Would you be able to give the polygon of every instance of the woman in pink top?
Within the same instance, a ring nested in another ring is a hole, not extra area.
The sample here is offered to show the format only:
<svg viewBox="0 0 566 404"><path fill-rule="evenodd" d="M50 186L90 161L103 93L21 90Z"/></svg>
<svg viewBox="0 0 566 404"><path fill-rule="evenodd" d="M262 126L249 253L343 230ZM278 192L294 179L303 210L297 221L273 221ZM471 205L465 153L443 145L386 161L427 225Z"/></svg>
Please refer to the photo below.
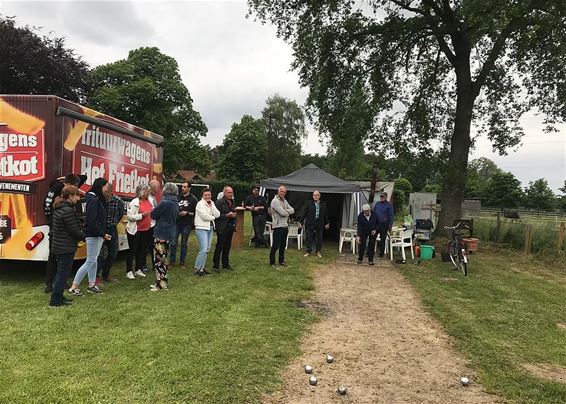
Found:
<svg viewBox="0 0 566 404"><path fill-rule="evenodd" d="M128 222L126 226L126 230L129 247L127 261L126 278L135 280L135 276L145 277L143 270L146 266L147 246L150 240L151 234L151 229L153 222L150 215L154 207L149 197L149 185L141 184L136 189L136 195L138 196L131 201L127 210L127 216ZM135 258L135 269L133 266Z"/></svg>

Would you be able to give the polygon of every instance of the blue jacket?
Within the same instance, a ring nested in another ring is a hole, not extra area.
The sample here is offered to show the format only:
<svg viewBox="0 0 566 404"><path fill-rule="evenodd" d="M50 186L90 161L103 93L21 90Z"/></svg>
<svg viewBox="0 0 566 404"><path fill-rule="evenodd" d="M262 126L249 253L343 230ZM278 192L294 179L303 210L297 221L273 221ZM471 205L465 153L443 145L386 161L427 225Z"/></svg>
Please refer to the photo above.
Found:
<svg viewBox="0 0 566 404"><path fill-rule="evenodd" d="M369 236L372 231L376 230L377 226L377 216L372 211L368 221L363 212L358 215L357 222L357 236Z"/></svg>
<svg viewBox="0 0 566 404"><path fill-rule="evenodd" d="M157 239L169 241L173 241L176 233L176 223L179 213L179 209L177 196L173 195L165 195L162 199L152 211L151 218L157 221L154 227L154 237Z"/></svg>
<svg viewBox="0 0 566 404"><path fill-rule="evenodd" d="M378 201L374 206L373 211L377 216L378 227L385 228L391 228L393 224L394 216L394 212L392 204L387 201L382 202Z"/></svg>
<svg viewBox="0 0 566 404"><path fill-rule="evenodd" d="M86 237L103 237L106 233L106 221L107 211L105 206L93 192L88 192L85 197L86 205L86 209L84 233Z"/></svg>

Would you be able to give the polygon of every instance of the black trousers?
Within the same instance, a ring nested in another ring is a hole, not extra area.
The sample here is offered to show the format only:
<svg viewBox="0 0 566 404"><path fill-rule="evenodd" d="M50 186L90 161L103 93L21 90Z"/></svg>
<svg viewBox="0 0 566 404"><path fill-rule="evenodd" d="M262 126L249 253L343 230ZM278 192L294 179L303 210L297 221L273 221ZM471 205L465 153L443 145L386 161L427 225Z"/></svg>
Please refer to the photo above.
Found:
<svg viewBox="0 0 566 404"><path fill-rule="evenodd" d="M56 255L57 270L54 284L50 302L50 305L60 305L63 301L64 297L63 294L67 279L73 267L74 257L75 253L65 253Z"/></svg>
<svg viewBox="0 0 566 404"><path fill-rule="evenodd" d="M51 254L51 237L49 237L49 251L48 260L46 264L46 277L45 282L46 286L53 286L54 284L55 278L57 271L57 265L56 258L55 254Z"/></svg>
<svg viewBox="0 0 566 404"><path fill-rule="evenodd" d="M149 238L153 235L151 230L146 231L139 231L134 235L127 233L129 248L126 265L126 272L140 270L146 268L147 247L150 243ZM133 266L135 259L135 269ZM152 241L150 245L154 245ZM153 250L152 255L153 257Z"/></svg>
<svg viewBox="0 0 566 404"><path fill-rule="evenodd" d="M223 234L217 234L217 241L213 257L213 268L219 268L220 258L222 259L222 267L226 269L229 265L229 254L230 252L233 233L233 229L227 226Z"/></svg>
<svg viewBox="0 0 566 404"><path fill-rule="evenodd" d="M116 228L107 232L111 236L111 240L104 240L101 252L98 258L97 269L99 275L106 279L110 274L110 270L117 257L119 249L119 241L117 232Z"/></svg>
<svg viewBox="0 0 566 404"><path fill-rule="evenodd" d="M366 252L366 246L367 244L368 260L370 262L372 262L374 258L375 246L376 239L377 237L377 233L373 235L361 235L360 240L358 260L363 261L365 250Z"/></svg>
<svg viewBox="0 0 566 404"><path fill-rule="evenodd" d="M384 256L385 246L385 245L387 238L387 233L389 229L389 225L382 225L378 226L377 231L379 233L380 239L378 247L379 247L379 256L382 257Z"/></svg>
<svg viewBox="0 0 566 404"><path fill-rule="evenodd" d="M255 246L259 248L262 244L268 246L265 240L263 234L265 230L266 219L265 215L252 216L254 232L254 236Z"/></svg>
<svg viewBox="0 0 566 404"><path fill-rule="evenodd" d="M273 244L270 251L270 265L275 265L275 256L278 249L279 251L279 263L285 262L285 251L287 239L288 231L289 231L287 227L281 227L273 229Z"/></svg>
<svg viewBox="0 0 566 404"><path fill-rule="evenodd" d="M307 225L306 230L307 241L306 244L306 250L308 253L312 253L312 245L316 243L316 252L320 252L322 245L323 227L321 223L315 223L311 225Z"/></svg>

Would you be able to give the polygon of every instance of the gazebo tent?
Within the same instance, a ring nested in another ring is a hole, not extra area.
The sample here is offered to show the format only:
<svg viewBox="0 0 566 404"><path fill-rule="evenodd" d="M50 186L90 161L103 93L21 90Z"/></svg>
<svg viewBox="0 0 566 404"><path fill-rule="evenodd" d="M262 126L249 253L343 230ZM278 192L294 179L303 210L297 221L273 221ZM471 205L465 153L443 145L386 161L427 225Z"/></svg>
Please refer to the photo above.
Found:
<svg viewBox="0 0 566 404"><path fill-rule="evenodd" d="M311 197L313 191L318 190L322 195L322 200L327 202L331 224L334 217L334 233L340 227L351 227L355 222L358 214L361 210L361 205L367 201L361 192L361 187L357 184L340 179L326 172L313 164L310 164L288 175L264 180L260 182L260 193L265 194L267 190L277 190L279 186L283 185L290 191L289 201L300 217L306 203Z"/></svg>

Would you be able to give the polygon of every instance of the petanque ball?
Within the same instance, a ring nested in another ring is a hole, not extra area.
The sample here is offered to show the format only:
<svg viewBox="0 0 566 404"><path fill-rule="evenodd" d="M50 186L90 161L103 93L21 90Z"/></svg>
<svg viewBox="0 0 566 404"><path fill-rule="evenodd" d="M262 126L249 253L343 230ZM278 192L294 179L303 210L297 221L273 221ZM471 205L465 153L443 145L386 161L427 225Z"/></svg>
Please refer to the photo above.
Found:
<svg viewBox="0 0 566 404"><path fill-rule="evenodd" d="M305 373L310 374L313 372L313 367L309 365L305 365L304 367Z"/></svg>
<svg viewBox="0 0 566 404"><path fill-rule="evenodd" d="M341 395L346 395L347 393L347 388L344 386L339 386L337 392Z"/></svg>
<svg viewBox="0 0 566 404"><path fill-rule="evenodd" d="M465 377L462 377L461 380L461 384L464 386L468 386L470 382L469 378Z"/></svg>
<svg viewBox="0 0 566 404"><path fill-rule="evenodd" d="M334 361L334 357L331 355L327 355L326 358L327 363L333 363Z"/></svg>
<svg viewBox="0 0 566 404"><path fill-rule="evenodd" d="M310 375L309 381L310 385L315 386L316 386L318 381L316 377L313 374L311 377Z"/></svg>

